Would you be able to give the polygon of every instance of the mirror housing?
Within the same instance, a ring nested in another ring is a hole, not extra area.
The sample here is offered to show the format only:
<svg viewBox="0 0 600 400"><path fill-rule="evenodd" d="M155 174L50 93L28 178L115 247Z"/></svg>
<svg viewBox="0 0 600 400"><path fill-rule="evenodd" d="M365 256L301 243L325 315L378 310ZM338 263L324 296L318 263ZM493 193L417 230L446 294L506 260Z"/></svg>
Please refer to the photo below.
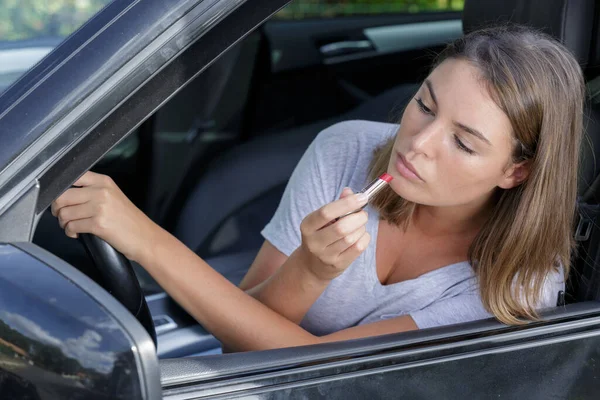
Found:
<svg viewBox="0 0 600 400"><path fill-rule="evenodd" d="M96 283L73 267L49 253L30 243L0 244L0 397L32 399L50 398L59 400L69 398L102 399L161 399L159 364L152 339L139 323L125 308Z"/></svg>

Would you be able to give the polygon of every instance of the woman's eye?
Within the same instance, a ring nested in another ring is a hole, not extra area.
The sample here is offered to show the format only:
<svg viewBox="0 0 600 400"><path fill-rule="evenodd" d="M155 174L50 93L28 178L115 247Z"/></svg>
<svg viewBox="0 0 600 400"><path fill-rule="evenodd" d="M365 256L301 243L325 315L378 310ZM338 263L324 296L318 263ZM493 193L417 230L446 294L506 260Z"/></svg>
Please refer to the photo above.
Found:
<svg viewBox="0 0 600 400"><path fill-rule="evenodd" d="M454 139L456 144L459 149L464 151L471 155L475 153L475 152L464 144L457 135L454 135Z"/></svg>
<svg viewBox="0 0 600 400"><path fill-rule="evenodd" d="M415 100L417 103L420 110L424 113L428 115L433 115L433 114L432 110L427 107L420 98L415 98Z"/></svg>

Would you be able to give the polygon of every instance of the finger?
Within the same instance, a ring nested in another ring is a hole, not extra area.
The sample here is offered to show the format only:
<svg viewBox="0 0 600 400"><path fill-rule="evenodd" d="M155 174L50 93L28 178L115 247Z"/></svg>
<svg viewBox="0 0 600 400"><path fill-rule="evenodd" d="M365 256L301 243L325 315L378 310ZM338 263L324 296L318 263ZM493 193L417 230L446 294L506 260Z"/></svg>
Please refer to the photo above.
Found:
<svg viewBox="0 0 600 400"><path fill-rule="evenodd" d="M92 218L83 219L75 220L68 222L64 228L65 234L69 237L73 238L77 238L80 233L89 233L94 234L93 229L94 226Z"/></svg>
<svg viewBox="0 0 600 400"><path fill-rule="evenodd" d="M348 235L354 232L361 227L366 225L368 219L368 215L364 210L348 216L335 222L331 225L314 233L312 239L321 243L324 248L334 243Z"/></svg>
<svg viewBox="0 0 600 400"><path fill-rule="evenodd" d="M371 238L368 232L365 232L354 244L341 253L338 259L338 265L349 265L368 247Z"/></svg>
<svg viewBox="0 0 600 400"><path fill-rule="evenodd" d="M339 198L341 199L349 196L355 193L348 187L344 187L341 193ZM337 219L333 219L322 227L320 228L322 229L336 222Z"/></svg>
<svg viewBox="0 0 600 400"><path fill-rule="evenodd" d="M322 207L316 211L308 215L305 219L305 227L308 232L313 232L324 227L336 218L361 208L367 203L367 196L359 192L358 194L350 195L330 203Z"/></svg>
<svg viewBox="0 0 600 400"><path fill-rule="evenodd" d="M61 208L85 203L89 201L92 198L93 194L89 189L77 188L71 188L66 191L54 201L51 205L51 212L53 216L57 216L58 213Z"/></svg>
<svg viewBox="0 0 600 400"><path fill-rule="evenodd" d="M345 187L342 191L340 195L340 199L347 197L355 193L349 187Z"/></svg>
<svg viewBox="0 0 600 400"><path fill-rule="evenodd" d="M105 175L92 172L93 171L88 171L77 180L73 185L76 186L81 187L98 186L106 183L110 181L109 177Z"/></svg>
<svg viewBox="0 0 600 400"><path fill-rule="evenodd" d="M363 225L357 229L353 232L347 235L330 245L325 249L325 252L332 255L338 256L346 250L352 246L363 236L366 231L366 227Z"/></svg>
<svg viewBox="0 0 600 400"><path fill-rule="evenodd" d="M77 205L64 207L57 212L57 216L60 227L64 229L65 225L71 221L89 218L93 217L94 213L92 208L91 203L85 203Z"/></svg>

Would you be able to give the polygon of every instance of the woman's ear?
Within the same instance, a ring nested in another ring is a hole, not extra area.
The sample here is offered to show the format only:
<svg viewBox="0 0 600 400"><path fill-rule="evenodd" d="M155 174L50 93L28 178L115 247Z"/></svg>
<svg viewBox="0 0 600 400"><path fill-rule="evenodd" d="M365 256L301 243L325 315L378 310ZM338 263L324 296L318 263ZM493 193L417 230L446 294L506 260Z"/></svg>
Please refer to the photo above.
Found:
<svg viewBox="0 0 600 400"><path fill-rule="evenodd" d="M510 189L515 187L519 185L525 181L528 177L530 173L530 166L531 164L529 160L518 163L514 163L506 170L504 175L498 187L505 189Z"/></svg>

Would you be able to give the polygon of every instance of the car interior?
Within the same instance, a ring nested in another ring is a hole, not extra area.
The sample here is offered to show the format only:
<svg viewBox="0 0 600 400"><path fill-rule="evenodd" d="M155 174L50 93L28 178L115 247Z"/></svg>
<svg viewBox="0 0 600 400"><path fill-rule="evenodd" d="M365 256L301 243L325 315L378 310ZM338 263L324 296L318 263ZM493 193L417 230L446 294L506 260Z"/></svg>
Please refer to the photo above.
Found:
<svg viewBox="0 0 600 400"><path fill-rule="evenodd" d="M301 20L272 19L237 43L109 153L92 170L110 175L134 203L236 285L241 281L263 241L260 233L275 211L289 177L306 148L320 131L336 122L358 119L395 122L425 76L435 54L448 42L479 27L503 21L527 24L553 34L575 54L585 72L589 96L586 112L586 130L579 181L580 215L574 235L579 248L566 293L557 293L557 309L548 313L548 319L569 315L581 315L598 309L600 298L600 277L596 269L600 229L596 229L600 195L600 168L595 161L600 152L598 73L600 58L598 20L600 9L594 1L498 0L483 2L466 0L464 12L401 14ZM158 337L158 354L161 359L189 357L188 364L161 362L164 384L174 384L189 376L210 375L210 369L228 360L205 356L221 353L220 342L182 310L139 266L135 269L151 310ZM49 211L40 220L33 241L91 276L89 258L79 243L64 236ZM501 326L493 319L406 335L408 342L456 332L473 332ZM241 370L257 360L250 353L234 367Z"/></svg>

